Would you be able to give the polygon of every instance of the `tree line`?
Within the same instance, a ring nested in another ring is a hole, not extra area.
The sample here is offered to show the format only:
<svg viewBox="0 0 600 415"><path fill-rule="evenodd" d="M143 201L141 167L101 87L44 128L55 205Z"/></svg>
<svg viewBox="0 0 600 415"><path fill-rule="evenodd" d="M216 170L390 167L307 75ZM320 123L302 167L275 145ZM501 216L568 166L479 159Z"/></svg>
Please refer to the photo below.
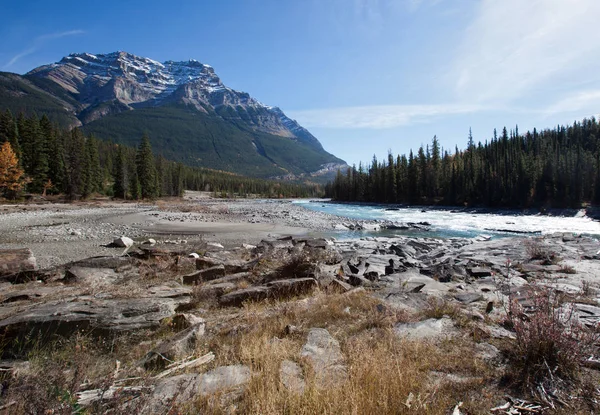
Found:
<svg viewBox="0 0 600 415"><path fill-rule="evenodd" d="M505 126L499 136L495 129L490 139L476 144L470 130L466 149L460 150L456 147L453 152L442 149L435 135L430 145L421 145L416 154L411 150L408 156L388 154L387 160L379 161L374 155L370 165L349 168L346 172L338 172L333 182L328 183L325 189L327 196L339 201L348 201L421 205L437 204L459 206L515 207L523 208L534 207L578 208L587 203L600 204L600 125L594 117L566 126L559 126L541 131L536 129L520 135L518 128L508 131Z"/></svg>
<svg viewBox="0 0 600 415"><path fill-rule="evenodd" d="M322 196L323 191L319 185L310 185L249 178L225 172L183 165L153 154L148 135L143 135L137 148L126 146L84 135L79 129L65 130L52 123L46 115L26 117L22 114L15 116L7 110L0 114L0 165L0 195L9 198L17 198L19 191L42 194L63 194L71 200L89 197L93 195L102 195L126 199L150 199L168 196L181 196L184 190L209 191L223 197L257 195L267 197L309 197Z"/></svg>

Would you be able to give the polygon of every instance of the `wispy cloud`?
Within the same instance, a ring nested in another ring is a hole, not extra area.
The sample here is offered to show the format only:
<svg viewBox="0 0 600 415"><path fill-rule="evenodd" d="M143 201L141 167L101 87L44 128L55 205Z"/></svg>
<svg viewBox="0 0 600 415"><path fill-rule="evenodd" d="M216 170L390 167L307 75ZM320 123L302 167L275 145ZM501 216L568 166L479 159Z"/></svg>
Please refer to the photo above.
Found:
<svg viewBox="0 0 600 415"><path fill-rule="evenodd" d="M483 106L475 105L448 104L444 105L394 105L364 106L306 110L302 111L289 111L290 115L306 127L314 127L338 129L386 129L418 123L425 123L433 121L439 117L450 115L465 114L485 110Z"/></svg>
<svg viewBox="0 0 600 415"><path fill-rule="evenodd" d="M558 101L542 110L541 113L549 117L559 114L577 114L583 116L589 116L597 113L600 106L600 89L591 90L581 91L564 97Z"/></svg>
<svg viewBox="0 0 600 415"><path fill-rule="evenodd" d="M11 58L2 68L7 69L16 64L20 60L25 57L34 53L38 50L45 44L50 41L61 38L69 36L73 36L83 34L86 32L77 28L76 30L71 30L60 32L51 33L45 34L38 36L31 41L29 47L18 53Z"/></svg>
<svg viewBox="0 0 600 415"><path fill-rule="evenodd" d="M543 84L565 74L578 74L579 68L595 60L600 49L600 32L596 28L597 17L600 13L600 2L596 0L502 0L483 0L478 7L472 22L466 31L463 43L457 55L453 74L457 96L461 99L480 102L509 102L524 96Z"/></svg>

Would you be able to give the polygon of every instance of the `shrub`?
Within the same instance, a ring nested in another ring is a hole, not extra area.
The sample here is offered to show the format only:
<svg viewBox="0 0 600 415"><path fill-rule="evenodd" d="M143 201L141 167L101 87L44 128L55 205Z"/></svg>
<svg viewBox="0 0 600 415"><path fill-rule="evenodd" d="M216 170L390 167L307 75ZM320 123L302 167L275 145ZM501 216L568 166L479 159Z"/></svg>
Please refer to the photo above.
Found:
<svg viewBox="0 0 600 415"><path fill-rule="evenodd" d="M537 289L532 292L532 308L527 310L515 300L510 302L508 313L508 322L514 329L516 338L509 351L510 368L518 386L530 391L564 389L568 385L579 382L582 361L593 352L595 343L598 338L597 330L586 328L574 314L572 308L561 304L560 298L547 289Z"/></svg>
<svg viewBox="0 0 600 415"><path fill-rule="evenodd" d="M527 239L524 243L527 254L531 260L541 260L545 264L553 264L559 261L557 254L551 250L549 246L545 244L542 238L533 238Z"/></svg>

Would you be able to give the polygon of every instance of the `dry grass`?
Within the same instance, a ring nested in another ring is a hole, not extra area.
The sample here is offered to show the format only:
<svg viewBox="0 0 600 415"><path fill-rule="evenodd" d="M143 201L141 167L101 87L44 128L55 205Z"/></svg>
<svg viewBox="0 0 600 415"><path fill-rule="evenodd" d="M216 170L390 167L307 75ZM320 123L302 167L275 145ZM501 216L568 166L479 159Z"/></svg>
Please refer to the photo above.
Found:
<svg viewBox="0 0 600 415"><path fill-rule="evenodd" d="M473 356L473 342L458 340L439 343L401 341L394 333L391 327L397 322L415 320L413 316L384 307L375 299L363 293L351 295L329 295L319 294L312 298L285 303L253 304L246 307L235 320L238 326L219 332L207 347L212 350L220 348L215 365L242 363L249 366L255 375L238 404L239 413L282 414L309 414L366 413L389 414L408 413L436 414L448 412L461 400L465 403L463 407L470 413L486 413L487 404L497 392L489 386L489 369L485 363ZM309 363L299 358L301 348L311 327L324 327L340 342L348 368L348 380L334 388L320 389L315 386L315 375ZM307 384L306 393L299 395L287 390L280 382L279 373L280 363L285 359L294 360L302 367ZM467 376L466 382L450 387L447 382L431 382L431 371ZM197 411L204 413L223 413L225 409L214 405L214 399L200 399L196 404ZM297 327L297 331L285 330L290 325Z"/></svg>
<svg viewBox="0 0 600 415"><path fill-rule="evenodd" d="M540 260L545 265L557 264L560 260L556 252L553 251L550 246L548 246L543 238L531 238L525 240L524 243L526 252L530 260Z"/></svg>

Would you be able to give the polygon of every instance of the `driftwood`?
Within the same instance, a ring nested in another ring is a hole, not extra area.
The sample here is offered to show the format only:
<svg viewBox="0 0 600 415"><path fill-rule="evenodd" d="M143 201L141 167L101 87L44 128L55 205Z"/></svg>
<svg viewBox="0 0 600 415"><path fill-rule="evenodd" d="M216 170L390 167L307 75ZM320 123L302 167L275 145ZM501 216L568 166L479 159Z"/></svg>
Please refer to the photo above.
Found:
<svg viewBox="0 0 600 415"><path fill-rule="evenodd" d="M182 362L176 362L168 366L168 369L155 376L155 379L160 379L166 377L175 372L182 369L186 369L197 367L204 364L211 362L215 357L214 353L210 352L205 355L199 358L187 361Z"/></svg>
<svg viewBox="0 0 600 415"><path fill-rule="evenodd" d="M27 271L34 271L37 269L36 260L30 249L23 248L21 249L0 249L0 278L6 279Z"/></svg>
<svg viewBox="0 0 600 415"><path fill-rule="evenodd" d="M87 390L77 393L77 402L80 406L85 407L89 406L99 401L104 401L113 399L118 396L123 395L135 399L144 392L153 390L153 386L114 386L120 383L142 378L126 378L128 379L115 380L109 388ZM182 361L176 362L168 366L166 370L154 377L154 379L162 379L179 370L194 368L212 361L215 357L214 353L210 352L205 355L195 359L189 360L191 357L187 358ZM117 361L117 367L115 371L115 377L118 373L120 368L120 362Z"/></svg>

